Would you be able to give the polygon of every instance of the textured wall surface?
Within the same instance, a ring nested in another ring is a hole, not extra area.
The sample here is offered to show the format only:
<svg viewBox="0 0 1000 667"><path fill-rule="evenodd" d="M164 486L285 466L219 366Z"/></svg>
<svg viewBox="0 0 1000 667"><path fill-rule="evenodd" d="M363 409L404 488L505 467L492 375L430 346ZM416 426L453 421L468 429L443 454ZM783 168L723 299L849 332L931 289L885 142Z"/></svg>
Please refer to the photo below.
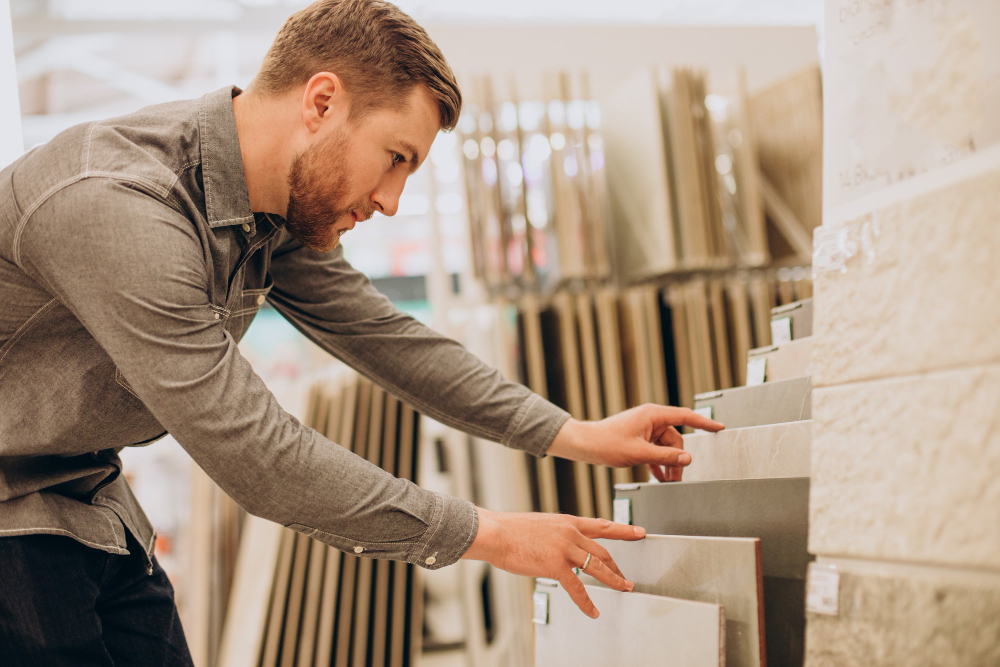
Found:
<svg viewBox="0 0 1000 667"><path fill-rule="evenodd" d="M1000 363L988 367L956 370L815 390L810 509L810 549L811 553L1000 568L1000 389Z"/></svg>
<svg viewBox="0 0 1000 667"><path fill-rule="evenodd" d="M807 664L812 667L994 667L1000 663L1000 577L941 572L918 572L887 566L878 570L860 571L840 568L839 617L812 613L808 615L806 646Z"/></svg>
<svg viewBox="0 0 1000 667"><path fill-rule="evenodd" d="M814 387L945 368L1000 361L1000 290L995 280L1000 259L1000 170L966 180L869 214L849 224L849 240L857 245L857 253L847 261L846 272L829 271L818 273L815 280L815 339L812 364Z"/></svg>

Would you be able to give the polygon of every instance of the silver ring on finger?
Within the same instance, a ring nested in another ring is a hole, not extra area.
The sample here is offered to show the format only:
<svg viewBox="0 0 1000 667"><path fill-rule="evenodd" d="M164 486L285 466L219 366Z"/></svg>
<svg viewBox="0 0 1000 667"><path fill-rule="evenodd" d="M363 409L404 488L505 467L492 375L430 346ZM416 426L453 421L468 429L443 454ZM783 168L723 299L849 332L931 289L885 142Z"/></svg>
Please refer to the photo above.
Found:
<svg viewBox="0 0 1000 667"><path fill-rule="evenodd" d="M587 552L587 557L584 562L581 568L581 571L585 571L591 562L592 556L592 554L588 553Z"/></svg>

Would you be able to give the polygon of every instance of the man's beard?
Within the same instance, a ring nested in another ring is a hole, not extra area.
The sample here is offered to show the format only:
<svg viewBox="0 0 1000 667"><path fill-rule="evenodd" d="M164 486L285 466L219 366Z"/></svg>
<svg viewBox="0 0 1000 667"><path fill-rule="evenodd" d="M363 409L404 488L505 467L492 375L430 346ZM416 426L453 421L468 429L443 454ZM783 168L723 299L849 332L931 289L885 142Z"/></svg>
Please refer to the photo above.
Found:
<svg viewBox="0 0 1000 667"><path fill-rule="evenodd" d="M286 228L293 237L307 247L320 252L329 252L336 248L343 232L335 229L336 222L358 210L364 220L374 213L370 202L362 201L340 209L333 208L346 197L351 182L346 166L349 141L345 129L331 134L296 157L293 162L289 174L289 199L286 217Z"/></svg>

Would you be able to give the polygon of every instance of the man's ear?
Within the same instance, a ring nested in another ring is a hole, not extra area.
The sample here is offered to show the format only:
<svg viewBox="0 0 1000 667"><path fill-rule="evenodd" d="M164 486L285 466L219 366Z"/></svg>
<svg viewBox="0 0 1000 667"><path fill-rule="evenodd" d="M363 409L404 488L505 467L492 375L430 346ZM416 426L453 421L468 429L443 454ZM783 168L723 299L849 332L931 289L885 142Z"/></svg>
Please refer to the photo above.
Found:
<svg viewBox="0 0 1000 667"><path fill-rule="evenodd" d="M323 125L331 123L339 125L346 121L349 116L349 100L341 80L336 74L329 72L320 72L313 75L305 85L301 101L303 122L311 132L317 132Z"/></svg>

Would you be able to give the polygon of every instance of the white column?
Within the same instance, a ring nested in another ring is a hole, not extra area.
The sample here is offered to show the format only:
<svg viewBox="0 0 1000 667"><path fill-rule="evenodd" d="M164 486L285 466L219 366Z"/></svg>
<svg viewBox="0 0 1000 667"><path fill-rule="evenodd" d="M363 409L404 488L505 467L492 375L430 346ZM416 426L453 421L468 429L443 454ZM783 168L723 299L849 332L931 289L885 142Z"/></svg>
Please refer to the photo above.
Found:
<svg viewBox="0 0 1000 667"><path fill-rule="evenodd" d="M14 50L9 0L0 0L0 169L21 155L23 151L23 143L18 92L14 58Z"/></svg>

